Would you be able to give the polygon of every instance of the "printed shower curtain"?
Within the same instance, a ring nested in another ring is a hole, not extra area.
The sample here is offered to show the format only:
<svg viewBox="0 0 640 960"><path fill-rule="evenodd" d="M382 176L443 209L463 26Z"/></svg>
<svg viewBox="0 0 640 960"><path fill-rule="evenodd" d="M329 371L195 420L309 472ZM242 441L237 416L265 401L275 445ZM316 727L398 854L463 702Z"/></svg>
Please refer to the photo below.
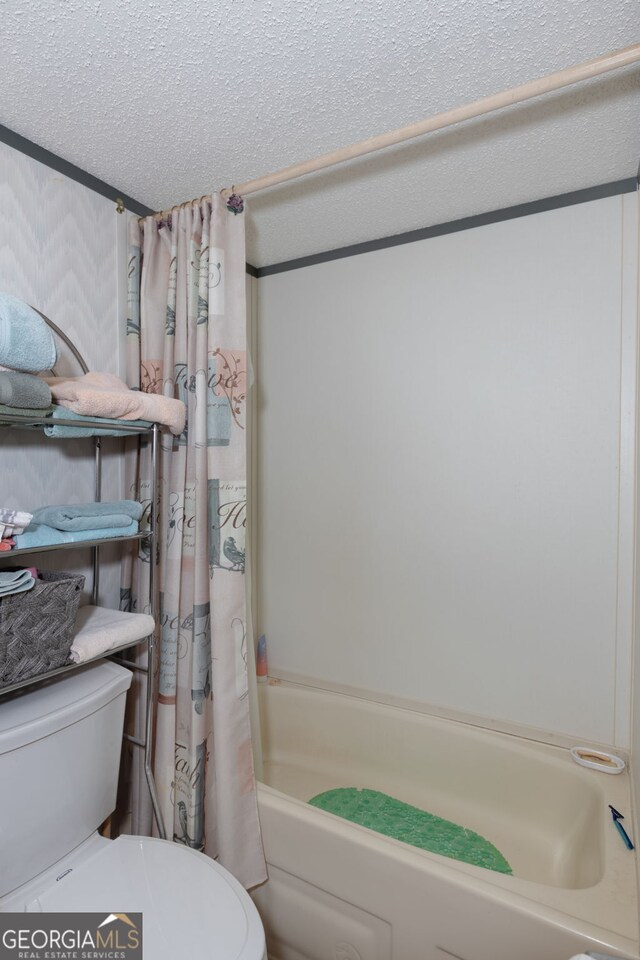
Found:
<svg viewBox="0 0 640 960"><path fill-rule="evenodd" d="M245 430L247 385L244 216L229 209L218 194L209 201L175 207L165 221L148 218L130 223L128 324L127 331L129 386L182 399L187 405L187 427L179 438L163 433L160 458L159 511L159 669L154 772L168 836L218 859L248 888L267 879L258 822L250 731L245 602L245 544L246 506ZM142 610L148 593L149 556L141 555L125 575L122 607ZM130 487L141 500L148 500L149 448L143 448ZM145 791L138 781L138 800Z"/></svg>

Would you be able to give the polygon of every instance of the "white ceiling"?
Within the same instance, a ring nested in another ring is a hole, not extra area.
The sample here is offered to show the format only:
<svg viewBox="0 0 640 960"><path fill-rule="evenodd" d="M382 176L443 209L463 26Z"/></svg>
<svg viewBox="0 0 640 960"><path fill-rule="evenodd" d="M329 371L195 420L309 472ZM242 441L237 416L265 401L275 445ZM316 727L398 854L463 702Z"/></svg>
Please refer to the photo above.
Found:
<svg viewBox="0 0 640 960"><path fill-rule="evenodd" d="M157 210L275 170L610 51L640 41L640 2L629 0L208 0L0 0L2 123ZM248 260L260 266L635 175L640 155L640 67L633 67L579 86L259 194L249 198Z"/></svg>

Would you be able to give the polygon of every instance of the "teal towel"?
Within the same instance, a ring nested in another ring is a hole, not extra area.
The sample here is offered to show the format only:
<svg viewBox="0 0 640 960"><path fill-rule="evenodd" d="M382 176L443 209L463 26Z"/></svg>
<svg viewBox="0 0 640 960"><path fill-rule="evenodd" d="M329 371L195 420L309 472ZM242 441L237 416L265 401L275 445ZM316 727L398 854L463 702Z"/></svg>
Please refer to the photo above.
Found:
<svg viewBox="0 0 640 960"><path fill-rule="evenodd" d="M13 371L0 372L0 404L15 408L48 409L51 404L51 392L49 386L40 378L30 374Z"/></svg>
<svg viewBox="0 0 640 960"><path fill-rule="evenodd" d="M57 359L57 352L52 332L40 315L26 303L5 293L0 293L0 364L16 370L33 373L52 369Z"/></svg>
<svg viewBox="0 0 640 960"><path fill-rule="evenodd" d="M37 523L45 524L58 530L73 532L77 531L128 527L132 520L139 521L143 512L143 506L139 502L131 500L107 501L77 504L46 506L33 511L33 520Z"/></svg>
<svg viewBox="0 0 640 960"><path fill-rule="evenodd" d="M51 425L44 426L44 432L47 437L69 437L116 436L122 437L127 435L121 429L117 429L122 422L116 419L100 418L81 415L63 406L54 405ZM126 423L137 427L148 428L152 426L151 421L138 420L126 421ZM79 419L92 421L97 425L96 428L81 426L73 426L73 421ZM67 421L62 423L53 423L54 420Z"/></svg>
<svg viewBox="0 0 640 960"><path fill-rule="evenodd" d="M27 569L12 569L14 570L0 571L0 597L23 592L31 589L35 583L35 579Z"/></svg>
<svg viewBox="0 0 640 960"><path fill-rule="evenodd" d="M23 533L15 537L15 547L22 549L33 548L34 550L41 546L55 545L65 543L83 542L89 540L135 535L138 531L138 525L137 521L131 521L128 527L107 528L77 531L73 532L59 530L42 523L31 523Z"/></svg>

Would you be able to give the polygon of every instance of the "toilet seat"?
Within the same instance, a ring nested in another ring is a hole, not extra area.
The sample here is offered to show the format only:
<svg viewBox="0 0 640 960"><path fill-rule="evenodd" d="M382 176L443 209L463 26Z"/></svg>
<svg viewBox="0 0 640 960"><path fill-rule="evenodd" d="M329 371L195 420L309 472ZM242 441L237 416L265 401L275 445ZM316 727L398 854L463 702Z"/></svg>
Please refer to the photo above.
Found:
<svg viewBox="0 0 640 960"><path fill-rule="evenodd" d="M28 911L83 911L111 913L143 913L143 954L146 960L173 960L181 956L199 960L262 960L265 949L264 933L258 913L250 897L235 878L214 861L200 853L184 846L153 838L123 836L102 844L96 853L59 876L24 907Z"/></svg>

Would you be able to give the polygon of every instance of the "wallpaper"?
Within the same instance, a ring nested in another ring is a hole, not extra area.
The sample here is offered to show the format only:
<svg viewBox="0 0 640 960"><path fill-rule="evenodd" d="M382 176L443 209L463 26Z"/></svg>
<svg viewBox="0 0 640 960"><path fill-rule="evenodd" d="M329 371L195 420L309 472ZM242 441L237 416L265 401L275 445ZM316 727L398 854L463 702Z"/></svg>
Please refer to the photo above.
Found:
<svg viewBox="0 0 640 960"><path fill-rule="evenodd" d="M0 143L0 290L22 298L42 311L73 340L91 369L120 372L120 332L118 294L118 233L125 228L113 202L5 145ZM66 441L45 439L38 433L0 431L0 505L28 510L44 504L87 501L94 497L94 457L92 440ZM103 444L103 499L120 497L121 469L121 440L108 438ZM112 547L103 548L102 601L117 605L119 578L119 560ZM37 560L43 567L79 570L89 574L89 550L40 555ZM75 361L63 351L57 369L61 372L80 373Z"/></svg>

